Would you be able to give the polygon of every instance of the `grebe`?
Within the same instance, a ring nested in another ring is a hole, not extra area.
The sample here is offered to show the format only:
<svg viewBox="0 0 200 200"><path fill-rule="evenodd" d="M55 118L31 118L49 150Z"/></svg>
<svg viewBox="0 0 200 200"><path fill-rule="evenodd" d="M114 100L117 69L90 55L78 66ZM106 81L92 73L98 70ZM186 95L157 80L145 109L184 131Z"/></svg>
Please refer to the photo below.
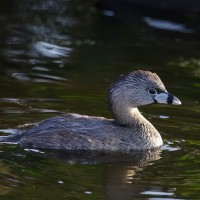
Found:
<svg viewBox="0 0 200 200"><path fill-rule="evenodd" d="M147 71L138 70L121 76L118 80L113 83L108 90L108 104L113 116L114 120L105 118L75 114L65 114L61 116L53 117L35 124L31 128L18 130L16 134L0 140L3 142L16 142L22 146L26 147L44 149L51 149L75 151L85 150L104 151L120 151L143 150L159 148L163 143L161 136L152 124L139 112L138 107L141 106L156 103L160 103L178 105L182 104L180 100L168 92L157 74Z"/></svg>

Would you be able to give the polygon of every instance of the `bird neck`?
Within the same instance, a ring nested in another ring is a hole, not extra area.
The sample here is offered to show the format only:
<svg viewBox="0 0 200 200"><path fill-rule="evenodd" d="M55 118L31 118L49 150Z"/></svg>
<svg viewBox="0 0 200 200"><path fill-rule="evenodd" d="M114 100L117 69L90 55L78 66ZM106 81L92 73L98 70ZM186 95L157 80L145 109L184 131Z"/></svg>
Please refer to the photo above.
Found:
<svg viewBox="0 0 200 200"><path fill-rule="evenodd" d="M116 107L118 108L114 109L113 115L115 120L117 124L132 127L138 127L140 130L141 126L143 128L147 126L148 127L151 129L155 129L155 131L157 131L154 127L140 112L137 107L125 108L125 109L121 107Z"/></svg>
<svg viewBox="0 0 200 200"><path fill-rule="evenodd" d="M130 131L130 140L134 139L133 140L138 142L138 145L143 145L144 149L148 149L160 147L163 143L161 136L154 126L140 113L137 107L131 107L123 106L128 104L126 103L128 102L123 102L123 105L121 103L121 106L115 104L110 107L114 118L116 123L123 126L127 127Z"/></svg>
<svg viewBox="0 0 200 200"><path fill-rule="evenodd" d="M120 125L130 125L134 123L134 119L136 116L137 111L139 115L141 115L138 109L136 108L129 108L119 105L121 106L118 106L112 105L111 110L112 113L114 118L115 122Z"/></svg>

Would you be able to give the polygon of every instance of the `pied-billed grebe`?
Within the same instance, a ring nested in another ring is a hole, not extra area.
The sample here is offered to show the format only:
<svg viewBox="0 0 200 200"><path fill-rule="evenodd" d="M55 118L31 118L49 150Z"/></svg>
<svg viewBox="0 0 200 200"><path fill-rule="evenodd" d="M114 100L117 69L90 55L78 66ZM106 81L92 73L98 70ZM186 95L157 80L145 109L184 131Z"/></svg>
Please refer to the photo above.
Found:
<svg viewBox="0 0 200 200"><path fill-rule="evenodd" d="M145 150L160 147L163 143L162 139L159 133L149 121L142 116L137 107L150 104L157 103L180 105L181 103L179 99L167 92L163 83L157 75L148 71L139 70L134 72L129 73L122 76L112 84L108 91L108 101L109 107L113 115L114 120L99 117L95 117L76 114L67 114L50 118L41 122L37 123L27 130L19 130L15 135L3 139L3 142L16 142L25 147L48 149L77 150L123 151L136 150Z"/></svg>

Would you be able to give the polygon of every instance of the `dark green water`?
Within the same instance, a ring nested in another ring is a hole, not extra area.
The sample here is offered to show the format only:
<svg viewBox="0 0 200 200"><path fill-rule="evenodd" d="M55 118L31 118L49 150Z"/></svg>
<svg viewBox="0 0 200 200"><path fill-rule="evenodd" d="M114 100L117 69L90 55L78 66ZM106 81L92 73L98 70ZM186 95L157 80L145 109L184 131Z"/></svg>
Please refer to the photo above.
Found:
<svg viewBox="0 0 200 200"><path fill-rule="evenodd" d="M182 102L181 106L152 105L140 108L142 112L156 127L160 131L165 142L161 154L138 163L130 157L126 158L122 155L103 155L107 159L96 159L92 154L92 159L71 157L50 152L35 152L12 145L0 145L0 199L4 200L45 199L111 199L115 200L144 199L158 200L163 199L200 199L200 144L199 140L200 128L200 40L198 33L199 24L193 24L188 29L175 31L171 30L163 30L150 26L148 16L137 13L131 15L123 12L114 17L104 16L101 11L94 9L94 1L84 1L86 2L60 0L56 1L27 1L23 0L15 1L0 1L0 23L1 27L0 38L0 121L1 135L20 124L37 121L66 112L72 112L98 116L111 117L106 104L106 90L110 83L124 73L139 69L154 71L160 76L169 91L177 96Z"/></svg>

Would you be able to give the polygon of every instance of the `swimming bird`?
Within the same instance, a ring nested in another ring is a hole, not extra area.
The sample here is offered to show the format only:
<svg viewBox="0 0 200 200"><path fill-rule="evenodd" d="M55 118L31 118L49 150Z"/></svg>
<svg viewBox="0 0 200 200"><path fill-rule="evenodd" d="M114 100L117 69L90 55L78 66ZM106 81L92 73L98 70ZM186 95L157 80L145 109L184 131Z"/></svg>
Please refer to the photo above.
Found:
<svg viewBox="0 0 200 200"><path fill-rule="evenodd" d="M163 143L161 136L154 126L142 115L138 109L138 107L145 105L157 103L179 105L182 103L178 98L167 92L166 88L157 74L148 71L139 70L122 75L119 79L112 83L108 91L108 105L114 119L108 119L101 117L89 116L72 113L54 117L45 120L32 125L31 128L18 130L16 134L3 139L2 142L16 142L22 146L41 149L51 149L75 151L87 150L92 151L121 151L144 150L159 148Z"/></svg>

